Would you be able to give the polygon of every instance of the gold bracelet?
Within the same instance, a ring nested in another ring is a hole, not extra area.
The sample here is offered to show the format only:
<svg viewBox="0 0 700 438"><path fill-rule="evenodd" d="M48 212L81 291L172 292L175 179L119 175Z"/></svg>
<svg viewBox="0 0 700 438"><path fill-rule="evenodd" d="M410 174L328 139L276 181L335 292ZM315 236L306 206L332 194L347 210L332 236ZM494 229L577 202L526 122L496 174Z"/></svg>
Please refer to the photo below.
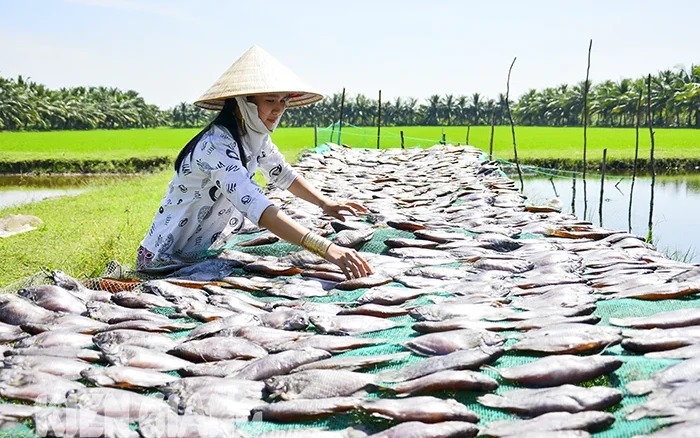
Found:
<svg viewBox="0 0 700 438"><path fill-rule="evenodd" d="M325 258L327 252L332 243L332 242L319 235L310 231L304 235L301 240L301 245L302 247L319 256Z"/></svg>

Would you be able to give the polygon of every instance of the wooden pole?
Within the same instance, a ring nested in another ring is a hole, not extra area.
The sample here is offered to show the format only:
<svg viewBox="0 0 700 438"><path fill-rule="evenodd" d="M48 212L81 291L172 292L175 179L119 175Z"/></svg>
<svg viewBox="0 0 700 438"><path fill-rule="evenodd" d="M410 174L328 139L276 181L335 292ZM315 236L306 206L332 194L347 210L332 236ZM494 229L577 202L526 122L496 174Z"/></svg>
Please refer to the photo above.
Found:
<svg viewBox="0 0 700 438"><path fill-rule="evenodd" d="M404 149L404 131L402 130L400 131L401 143L401 149Z"/></svg>
<svg viewBox="0 0 700 438"><path fill-rule="evenodd" d="M583 173L582 177L583 181L584 197L584 220L587 213L586 173L587 163L587 128L589 121L588 95L590 86L589 82L590 72L590 64L592 45L592 39L590 39L588 51L586 77L584 87L584 97L583 120Z"/></svg>
<svg viewBox="0 0 700 438"><path fill-rule="evenodd" d="M576 175L577 174L573 173L572 182L572 192L571 211L574 216L576 212L576 203L575 205L576 197Z"/></svg>
<svg viewBox="0 0 700 438"><path fill-rule="evenodd" d="M494 139L495 123L495 110L496 109L492 108L491 117L491 129L490 133L489 152L489 160L492 161L493 159L493 143Z"/></svg>
<svg viewBox="0 0 700 438"><path fill-rule="evenodd" d="M338 140L336 144L341 145L341 134L343 118L344 108L345 92L345 88L343 88L341 99L341 101L339 117Z"/></svg>
<svg viewBox="0 0 700 438"><path fill-rule="evenodd" d="M465 143L465 145L469 145L470 130L471 126L472 125L468 124L467 129Z"/></svg>
<svg viewBox="0 0 700 438"><path fill-rule="evenodd" d="M635 119L635 151L633 163L633 168L629 199L628 216L628 232L632 233L632 206L634 189L636 178L638 161L639 143L639 135L640 121L641 105L643 90L640 89L639 95L637 101Z"/></svg>
<svg viewBox="0 0 700 438"><path fill-rule="evenodd" d="M606 168L607 152L607 147L603 151L603 159L601 165L601 180L600 189L599 212L599 226L603 228L603 212L604 192L604 188Z"/></svg>
<svg viewBox="0 0 700 438"><path fill-rule="evenodd" d="M379 90L378 105L377 126L377 149L380 149L380 140L381 120L381 90Z"/></svg>
<svg viewBox="0 0 700 438"><path fill-rule="evenodd" d="M506 102L506 108L510 123L511 127L512 137L513 141L514 159L519 177L521 188L520 187L521 193L524 191L524 183L521 169L519 163L517 151L516 137L515 132L514 122L510 108L509 101L509 86L512 69L517 57L514 57L509 69L507 79Z"/></svg>
<svg viewBox="0 0 700 438"><path fill-rule="evenodd" d="M647 78L647 110L648 126L650 134L650 160L651 182L650 206L649 211L648 226L647 243L653 243L653 215L654 203L655 181L655 163L654 159L655 147L655 143L653 125L653 115L651 109L651 74L649 74Z"/></svg>
<svg viewBox="0 0 700 438"><path fill-rule="evenodd" d="M316 123L314 125L314 147L317 147L318 145L318 127Z"/></svg>

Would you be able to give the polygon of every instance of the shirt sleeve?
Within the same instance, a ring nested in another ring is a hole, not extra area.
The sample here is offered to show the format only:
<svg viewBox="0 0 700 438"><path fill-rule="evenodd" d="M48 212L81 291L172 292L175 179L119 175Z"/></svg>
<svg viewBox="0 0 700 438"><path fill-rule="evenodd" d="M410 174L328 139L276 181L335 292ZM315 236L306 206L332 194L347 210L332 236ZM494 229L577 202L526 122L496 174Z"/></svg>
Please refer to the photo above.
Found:
<svg viewBox="0 0 700 438"><path fill-rule="evenodd" d="M201 140L210 144L203 144L202 150L204 163L199 166L206 165L211 169L211 178L223 195L231 202L233 206L257 226L263 211L273 203L264 194L262 189L253 181L253 177L243 165L239 156L239 150L236 141L230 137L220 132L213 132L211 136L207 136Z"/></svg>
<svg viewBox="0 0 700 438"><path fill-rule="evenodd" d="M285 161L284 156L280 153L278 148L268 136L266 141L263 145L257 158L258 164L264 175L268 180L269 183L275 187L285 190L292 184L299 174Z"/></svg>

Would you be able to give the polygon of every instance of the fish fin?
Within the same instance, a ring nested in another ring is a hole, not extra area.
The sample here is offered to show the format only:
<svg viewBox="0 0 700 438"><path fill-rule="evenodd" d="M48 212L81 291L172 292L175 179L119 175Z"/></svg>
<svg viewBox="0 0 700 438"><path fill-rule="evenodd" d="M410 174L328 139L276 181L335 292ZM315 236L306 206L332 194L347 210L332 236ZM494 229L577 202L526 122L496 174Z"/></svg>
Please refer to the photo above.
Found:
<svg viewBox="0 0 700 438"><path fill-rule="evenodd" d="M495 373L500 375L499 369L495 367L485 364L480 366L480 368L489 370Z"/></svg>
<svg viewBox="0 0 700 438"><path fill-rule="evenodd" d="M398 370L388 370L376 374L374 381L378 386L382 384L378 382L384 382L391 383L401 381L400 374Z"/></svg>
<svg viewBox="0 0 700 438"><path fill-rule="evenodd" d="M628 327L628 324L625 323L624 319L611 317L610 319L609 317L609 324L616 326L627 327Z"/></svg>
<svg viewBox="0 0 700 438"><path fill-rule="evenodd" d="M654 389L655 385L653 380L639 380L633 381L628 383L624 388L632 395L642 395L650 393Z"/></svg>
<svg viewBox="0 0 700 438"><path fill-rule="evenodd" d="M646 417L648 413L647 409L642 405L637 405L639 406L633 406L631 410L626 414L625 415L625 419L628 420L638 420Z"/></svg>

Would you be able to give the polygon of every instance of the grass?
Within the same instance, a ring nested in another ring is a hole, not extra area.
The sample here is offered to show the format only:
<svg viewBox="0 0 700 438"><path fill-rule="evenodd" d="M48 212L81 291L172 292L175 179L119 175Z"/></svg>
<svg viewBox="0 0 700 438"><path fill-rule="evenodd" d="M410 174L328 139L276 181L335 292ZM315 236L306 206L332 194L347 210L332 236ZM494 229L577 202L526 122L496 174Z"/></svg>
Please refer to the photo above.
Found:
<svg viewBox="0 0 700 438"><path fill-rule="evenodd" d="M45 224L39 229L0 240L0 288L13 285L45 268L62 270L76 277L99 276L109 260L115 260L133 268L135 251L151 222L172 174L172 169L135 178L97 180L86 185L86 192L78 196L61 198L0 210L0 217L10 214L27 214L40 217ZM48 159L62 157L78 159L121 159L135 157L164 156L173 157L197 129L162 129L29 133L0 132L0 160ZM581 156L582 130L578 128L542 128L522 127L517 129L520 157L560 157ZM404 128L382 128L382 146L400 146L399 131L403 129L407 147L434 144L441 138L443 129L448 141L454 143L464 142L466 127L408 127ZM634 129L591 128L589 135L589 159L602 154L602 147L631 158L633 154ZM700 130L660 129L656 132L657 154L679 157L697 157L696 149L700 144ZM287 128L276 131L274 138L289 161L293 163L300 151L314 144L314 128ZM376 128L343 128L341 142L376 148ZM512 154L512 143L509 127L497 127L495 138L496 155L508 159ZM484 149L488 149L489 127L474 127L470 133L470 143ZM331 132L319 129L319 144L328 140ZM639 154L648 154L648 137L642 136L642 146L647 145Z"/></svg>
<svg viewBox="0 0 700 438"><path fill-rule="evenodd" d="M121 160L131 158L174 157L182 147L199 130L186 129L154 128L156 129L31 132L0 132L0 161L19 161L49 159L102 160ZM583 128L516 127L516 137L520 158L546 159L579 158L583 155ZM465 144L467 127L413 127L382 127L381 132L381 148L400 147L400 132L404 131L405 147L428 146L441 141L443 131L447 142ZM632 159L634 155L635 131L631 128L588 128L588 159L601 160L603 149L608 148L608 159ZM656 154L657 158L698 158L697 150L700 145L700 130L688 129L655 129ZM293 155L314 144L314 128L280 128L273 135L273 140ZM377 129L372 127L360 128L344 127L341 132L341 142L360 147L377 148ZM513 157L512 137L509 126L497 126L494 135L494 153L497 158L509 159ZM478 126L470 129L470 143L488 152L490 136L490 127ZM643 128L640 132L640 157L648 157L650 150L649 130ZM331 139L331 129L318 129L318 142L323 143ZM337 130L333 130L332 140L337 143Z"/></svg>

